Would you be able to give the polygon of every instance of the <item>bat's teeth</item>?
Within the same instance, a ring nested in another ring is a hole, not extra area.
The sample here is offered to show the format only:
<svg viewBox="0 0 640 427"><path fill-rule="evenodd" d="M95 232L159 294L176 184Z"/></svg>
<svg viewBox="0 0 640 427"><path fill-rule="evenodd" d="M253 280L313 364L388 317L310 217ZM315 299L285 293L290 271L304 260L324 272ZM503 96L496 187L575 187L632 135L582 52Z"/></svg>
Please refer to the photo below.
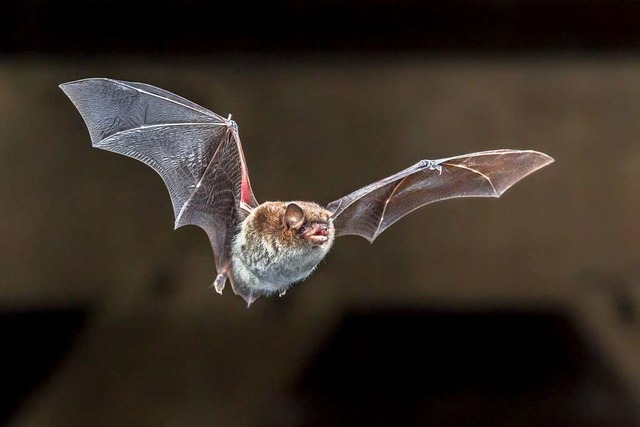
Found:
<svg viewBox="0 0 640 427"><path fill-rule="evenodd" d="M323 244L329 240L329 230L327 224L318 222L319 223L314 223L309 227L309 231L303 236L315 245L319 245Z"/></svg>
<svg viewBox="0 0 640 427"><path fill-rule="evenodd" d="M312 236L328 236L328 228L327 224L323 223L315 223L312 230Z"/></svg>

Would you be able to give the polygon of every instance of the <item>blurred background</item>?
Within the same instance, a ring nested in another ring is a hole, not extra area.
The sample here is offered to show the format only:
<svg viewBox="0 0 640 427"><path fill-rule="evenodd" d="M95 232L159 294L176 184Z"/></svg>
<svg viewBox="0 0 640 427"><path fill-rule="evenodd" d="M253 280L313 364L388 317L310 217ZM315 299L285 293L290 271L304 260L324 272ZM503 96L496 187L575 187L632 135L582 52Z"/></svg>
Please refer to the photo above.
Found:
<svg viewBox="0 0 640 427"><path fill-rule="evenodd" d="M640 32L640 3L628 1L367 1L266 2L98 0L94 2L31 0L4 2L0 30L0 424L15 426L468 426L640 426L640 197ZM497 148L529 148L549 153L557 162L522 181L500 199L460 199L431 205L401 220L372 244L355 236L342 238L312 277L280 298L259 299L250 309L228 289L221 297L209 287L216 274L208 239L198 227L174 230L169 196L160 178L141 162L92 148L84 122L57 84L86 77L107 77L144 82L167 89L238 122L257 200L313 200L324 204L421 160Z"/></svg>

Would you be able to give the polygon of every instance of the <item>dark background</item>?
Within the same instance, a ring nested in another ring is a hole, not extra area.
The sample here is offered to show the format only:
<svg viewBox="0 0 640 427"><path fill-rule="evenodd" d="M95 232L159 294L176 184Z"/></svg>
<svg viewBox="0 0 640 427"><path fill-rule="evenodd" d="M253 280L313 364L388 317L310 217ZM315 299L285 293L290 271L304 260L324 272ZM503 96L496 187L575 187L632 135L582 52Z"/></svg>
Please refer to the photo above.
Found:
<svg viewBox="0 0 640 427"><path fill-rule="evenodd" d="M301 53L385 52L444 53L458 52L473 53L594 52L627 51L639 48L640 37L636 31L640 13L640 6L634 1L479 1L421 2L413 0L390 1L376 0L369 2L328 0L311 2L281 1L259 2L240 1L162 0L154 2L114 0L100 0L89 3L72 0L53 2L45 0L31 0L22 2L9 2L4 5L4 36L0 42L3 51L10 54L37 53L95 55L102 51L148 55L185 54L262 53L276 54Z"/></svg>
<svg viewBox="0 0 640 427"><path fill-rule="evenodd" d="M345 425L572 425L581 426L640 425L640 345L638 324L640 224L637 185L640 178L640 6L637 2L415 1L226 2L182 1L31 1L3 3L0 24L0 268L3 279L0 297L0 422L18 426L131 425L306 426ZM280 298L261 299L248 310L228 289L221 298L208 287L215 274L209 246L201 230L189 227L173 232L169 198L159 178L141 163L91 148L84 123L56 85L74 79L102 76L147 82L173 91L224 115L232 111L240 129L257 199L312 199L324 203L419 160L495 148L532 148L551 154L557 162L523 181L498 201L466 199L433 205L407 217L370 245L358 238L343 238L313 276Z"/></svg>

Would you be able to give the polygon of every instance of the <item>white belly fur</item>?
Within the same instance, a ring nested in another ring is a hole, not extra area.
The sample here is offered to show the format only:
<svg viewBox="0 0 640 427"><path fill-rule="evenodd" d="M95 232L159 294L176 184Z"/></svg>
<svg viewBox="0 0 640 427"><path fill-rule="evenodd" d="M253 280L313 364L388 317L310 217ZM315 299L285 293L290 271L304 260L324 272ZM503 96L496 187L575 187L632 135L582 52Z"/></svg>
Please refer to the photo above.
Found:
<svg viewBox="0 0 640 427"><path fill-rule="evenodd" d="M331 247L331 243L319 246L306 246L294 249L281 247L276 241L266 242L247 242L243 233L239 233L233 243L232 252L233 275L236 284L254 291L259 294L266 295L286 291L289 286L306 278L312 273L319 263L326 255ZM251 250L245 250L251 244Z"/></svg>

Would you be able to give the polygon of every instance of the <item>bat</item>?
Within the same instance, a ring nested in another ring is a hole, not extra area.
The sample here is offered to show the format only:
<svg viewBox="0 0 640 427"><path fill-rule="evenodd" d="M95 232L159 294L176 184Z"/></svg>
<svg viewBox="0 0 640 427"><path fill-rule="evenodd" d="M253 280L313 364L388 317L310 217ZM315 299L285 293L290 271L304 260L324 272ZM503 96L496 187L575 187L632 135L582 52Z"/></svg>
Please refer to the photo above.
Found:
<svg viewBox="0 0 640 427"><path fill-rule="evenodd" d="M461 197L499 197L519 180L554 161L549 155L531 150L498 149L433 160L423 160L395 174L368 185L324 206L308 201L270 201L258 203L252 191L248 170L236 123L229 116L225 118L173 93L147 84L103 78L90 78L61 84L61 88L78 110L85 122L94 147L126 155L147 164L159 174L168 188L175 216L175 229L189 224L199 226L206 232L212 246L217 274L212 286L221 294L228 279L234 293L242 297L249 306L259 297L277 294L281 296L294 284L305 280L326 256L338 236L359 235L372 242L393 223L422 206L442 200Z"/></svg>

